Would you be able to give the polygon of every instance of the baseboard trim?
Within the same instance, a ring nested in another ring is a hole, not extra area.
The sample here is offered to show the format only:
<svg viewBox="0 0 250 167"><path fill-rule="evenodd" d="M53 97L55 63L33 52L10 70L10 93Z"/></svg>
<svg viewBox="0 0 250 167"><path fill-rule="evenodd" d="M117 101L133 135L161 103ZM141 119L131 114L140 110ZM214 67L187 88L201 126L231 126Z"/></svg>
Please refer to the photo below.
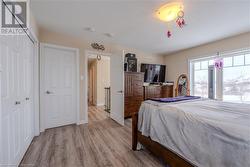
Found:
<svg viewBox="0 0 250 167"><path fill-rule="evenodd" d="M79 125L86 124L88 122L85 120L81 120L76 124Z"/></svg>
<svg viewBox="0 0 250 167"><path fill-rule="evenodd" d="M104 106L106 104L102 103L99 103L95 106Z"/></svg>

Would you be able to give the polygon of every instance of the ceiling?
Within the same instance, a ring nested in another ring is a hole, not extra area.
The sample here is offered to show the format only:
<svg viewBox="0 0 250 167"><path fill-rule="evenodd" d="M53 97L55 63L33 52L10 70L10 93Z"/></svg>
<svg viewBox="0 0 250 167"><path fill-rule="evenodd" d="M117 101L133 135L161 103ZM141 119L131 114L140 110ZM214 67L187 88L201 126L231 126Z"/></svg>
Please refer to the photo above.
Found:
<svg viewBox="0 0 250 167"><path fill-rule="evenodd" d="M37 21L39 26L43 27L50 30L68 34L79 38L97 42L114 43L128 47L139 49L146 52L157 54L166 54L228 37L250 31L250 0L184 0L184 4L185 18L187 25L182 29L177 28L173 21L170 25L173 34L171 38L166 38L167 25L155 18L154 14L155 10L167 1L150 0L75 0L31 0L31 9ZM93 32L84 30L88 27L92 27L95 31ZM105 33L110 33L115 35L112 37L106 36Z"/></svg>

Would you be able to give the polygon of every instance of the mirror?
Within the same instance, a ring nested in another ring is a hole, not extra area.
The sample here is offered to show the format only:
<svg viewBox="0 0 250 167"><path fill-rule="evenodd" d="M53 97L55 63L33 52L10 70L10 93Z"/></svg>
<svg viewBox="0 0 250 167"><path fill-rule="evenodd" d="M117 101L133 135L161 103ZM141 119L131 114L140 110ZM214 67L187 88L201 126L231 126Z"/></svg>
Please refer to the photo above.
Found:
<svg viewBox="0 0 250 167"><path fill-rule="evenodd" d="M177 85L175 91L175 96L186 96L190 95L189 81L187 75L183 74L179 76L177 81Z"/></svg>

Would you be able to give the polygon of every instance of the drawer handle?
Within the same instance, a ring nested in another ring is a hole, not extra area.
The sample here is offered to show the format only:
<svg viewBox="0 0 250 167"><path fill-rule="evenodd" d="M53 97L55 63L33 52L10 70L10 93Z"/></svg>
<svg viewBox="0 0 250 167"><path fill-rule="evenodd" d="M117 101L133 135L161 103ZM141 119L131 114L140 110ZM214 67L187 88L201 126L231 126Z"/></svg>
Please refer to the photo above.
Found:
<svg viewBox="0 0 250 167"><path fill-rule="evenodd" d="M26 97L25 100L29 100L31 98Z"/></svg>
<svg viewBox="0 0 250 167"><path fill-rule="evenodd" d="M16 101L15 104L16 105L20 105L22 103L20 101Z"/></svg>

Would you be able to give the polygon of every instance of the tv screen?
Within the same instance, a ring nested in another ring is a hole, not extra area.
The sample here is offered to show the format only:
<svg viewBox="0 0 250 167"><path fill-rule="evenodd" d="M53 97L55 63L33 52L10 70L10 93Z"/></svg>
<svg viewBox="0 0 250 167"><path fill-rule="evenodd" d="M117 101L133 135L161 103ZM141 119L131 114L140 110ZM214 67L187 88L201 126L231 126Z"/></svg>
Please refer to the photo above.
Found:
<svg viewBox="0 0 250 167"><path fill-rule="evenodd" d="M149 64L141 64L141 72L144 72L144 82L151 83L158 83L165 82L165 73L166 67L165 65Z"/></svg>

